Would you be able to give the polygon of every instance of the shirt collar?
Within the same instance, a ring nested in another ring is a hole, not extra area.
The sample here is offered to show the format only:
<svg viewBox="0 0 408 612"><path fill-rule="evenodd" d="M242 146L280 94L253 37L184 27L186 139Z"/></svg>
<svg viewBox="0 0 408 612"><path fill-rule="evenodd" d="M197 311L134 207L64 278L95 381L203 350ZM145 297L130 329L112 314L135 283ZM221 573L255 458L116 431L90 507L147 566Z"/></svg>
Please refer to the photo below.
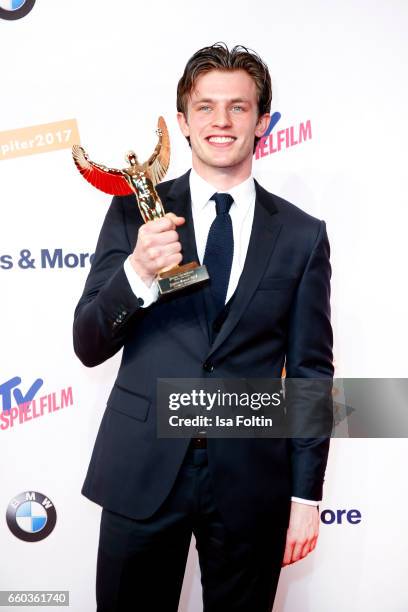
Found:
<svg viewBox="0 0 408 612"><path fill-rule="evenodd" d="M198 211L204 210L213 194L217 192L217 188L212 185L205 180L192 168L189 176L191 197L192 203L192 208ZM252 175L244 181L228 190L222 191L222 193L228 193L233 197L235 205L239 208L249 206L251 202L255 200L255 185Z"/></svg>

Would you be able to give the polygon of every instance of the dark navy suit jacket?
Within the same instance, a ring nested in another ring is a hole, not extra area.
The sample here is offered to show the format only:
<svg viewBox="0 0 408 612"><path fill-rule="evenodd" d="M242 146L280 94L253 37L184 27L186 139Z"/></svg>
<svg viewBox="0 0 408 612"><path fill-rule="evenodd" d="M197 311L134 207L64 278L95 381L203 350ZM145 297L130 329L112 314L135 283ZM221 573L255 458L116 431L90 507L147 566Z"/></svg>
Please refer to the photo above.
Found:
<svg viewBox="0 0 408 612"><path fill-rule="evenodd" d="M74 346L76 354L86 366L97 366L123 348L121 365L103 416L82 493L107 509L135 519L146 519L157 510L170 491L186 452L189 440L157 438L156 429L156 384L158 378L240 377L259 378L280 378L284 365L288 378L331 378L333 374L330 314L330 278L329 245L324 222L312 217L288 202L268 192L256 182L256 201L253 225L245 265L224 323L215 335L209 327L206 304L210 289L198 286L176 293L143 309L129 284L122 265L133 249L142 220L134 196L114 197L101 231L93 263L74 316ZM291 495L320 501L329 447L328 438L259 439L208 439L208 457L216 501L225 521L234 529L288 524ZM178 229L185 262L197 260L188 173L174 180L159 184L157 189L166 211L186 217L186 223Z"/></svg>

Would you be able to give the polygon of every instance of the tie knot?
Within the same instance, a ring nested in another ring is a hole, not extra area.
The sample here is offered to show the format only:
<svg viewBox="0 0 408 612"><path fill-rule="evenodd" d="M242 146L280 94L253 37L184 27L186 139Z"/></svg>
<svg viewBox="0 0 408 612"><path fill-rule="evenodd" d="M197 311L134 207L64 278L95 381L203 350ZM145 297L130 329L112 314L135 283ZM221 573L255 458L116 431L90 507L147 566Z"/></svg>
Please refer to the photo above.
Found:
<svg viewBox="0 0 408 612"><path fill-rule="evenodd" d="M234 200L230 194L226 193L219 193L217 192L210 198L216 202L216 211L217 215L222 214L228 214L231 206Z"/></svg>

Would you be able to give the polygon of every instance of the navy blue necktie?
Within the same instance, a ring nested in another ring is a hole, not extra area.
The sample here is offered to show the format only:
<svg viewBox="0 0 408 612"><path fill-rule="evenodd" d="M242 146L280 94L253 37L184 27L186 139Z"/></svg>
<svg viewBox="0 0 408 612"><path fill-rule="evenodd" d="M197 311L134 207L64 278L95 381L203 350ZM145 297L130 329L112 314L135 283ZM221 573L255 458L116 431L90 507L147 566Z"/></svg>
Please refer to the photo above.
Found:
<svg viewBox="0 0 408 612"><path fill-rule="evenodd" d="M215 200L217 215L212 224L209 230L203 262L207 267L210 278L210 286L216 308L218 314L224 306L228 287L233 258L233 250L234 250L232 221L229 212L233 199L231 195L227 193L215 193L210 200Z"/></svg>

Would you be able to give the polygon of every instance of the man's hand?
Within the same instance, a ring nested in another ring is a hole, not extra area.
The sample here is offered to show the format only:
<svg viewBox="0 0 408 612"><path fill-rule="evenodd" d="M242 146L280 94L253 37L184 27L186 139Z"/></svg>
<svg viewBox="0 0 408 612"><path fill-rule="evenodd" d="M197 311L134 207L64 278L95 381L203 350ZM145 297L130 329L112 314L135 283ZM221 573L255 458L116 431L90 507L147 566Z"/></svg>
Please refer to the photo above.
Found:
<svg viewBox="0 0 408 612"><path fill-rule="evenodd" d="M282 567L294 563L307 556L316 546L319 530L319 512L317 506L310 505L292 501L289 525L287 533L286 543Z"/></svg>
<svg viewBox="0 0 408 612"><path fill-rule="evenodd" d="M130 260L134 269L149 288L157 273L165 269L169 269L180 263L182 259L181 250L181 246L176 229L176 227L184 224L185 218L176 216L174 213L167 213L164 217L144 224L139 229L137 242L133 253Z"/></svg>

